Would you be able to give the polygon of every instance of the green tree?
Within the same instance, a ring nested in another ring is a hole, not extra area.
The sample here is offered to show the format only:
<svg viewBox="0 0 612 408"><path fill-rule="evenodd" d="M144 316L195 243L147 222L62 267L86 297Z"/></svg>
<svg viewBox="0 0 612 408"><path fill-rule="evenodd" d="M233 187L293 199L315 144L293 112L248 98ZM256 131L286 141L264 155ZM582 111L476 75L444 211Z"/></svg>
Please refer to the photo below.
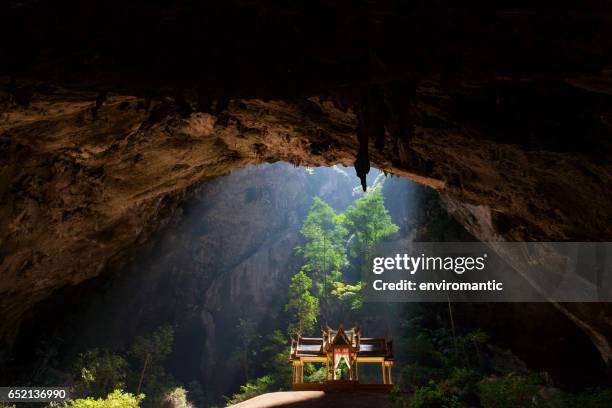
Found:
<svg viewBox="0 0 612 408"><path fill-rule="evenodd" d="M174 330L169 326L161 326L155 331L147 336L138 336L135 340L130 351L130 355L136 359L139 370L137 377L138 381L136 388L138 395L143 389L148 397L147 404L157 404L167 389L174 385L170 376L166 373L163 365L168 355L171 353L174 340Z"/></svg>
<svg viewBox="0 0 612 408"><path fill-rule="evenodd" d="M286 337L280 330L276 330L266 336L263 345L260 350L264 363L262 368L266 371L266 375L247 382L241 386L239 392L235 393L231 398L226 398L229 404L234 404L264 393L287 389L291 386L292 376L292 368L288 361L288 346Z"/></svg>
<svg viewBox="0 0 612 408"><path fill-rule="evenodd" d="M325 201L318 197L314 197L307 216L300 231L305 240L305 244L298 248L298 253L302 255L305 261L301 270L313 278L314 293L318 298L323 300L322 311L324 315L328 313L329 306L327 301L329 293L333 288L333 282L338 281L342 275L342 269L348 265L348 260L346 254L346 245L347 231L341 223L341 219Z"/></svg>
<svg viewBox="0 0 612 408"><path fill-rule="evenodd" d="M374 247L381 240L397 233L400 229L392 220L384 204L384 199L379 185L371 190L358 200L341 215L338 220L346 229L350 236L348 252L355 261L354 263L357 270L371 263ZM336 284L333 293L341 302L349 303L349 310L356 311L361 309L363 303L360 294L363 284L351 285Z"/></svg>
<svg viewBox="0 0 612 408"><path fill-rule="evenodd" d="M123 357L110 353L107 349L101 352L97 349L93 349L79 355L74 366L74 370L79 378L80 381L76 388L77 394L96 398L105 396L114 390L119 389L123 389L126 385L126 381L128 366L126 361Z"/></svg>
<svg viewBox="0 0 612 408"><path fill-rule="evenodd" d="M252 344L256 337L257 336L256 325L251 319L244 319L240 318L237 326L238 336L239 339L236 350L232 354L231 359L240 366L244 376L245 381L249 381L249 376L251 355L253 351Z"/></svg>
<svg viewBox="0 0 612 408"><path fill-rule="evenodd" d="M356 201L354 205L350 207L345 211L340 220L354 239L352 240L351 255L354 257L360 257L365 261L369 261L374 246L382 239L397 233L399 228L392 220L384 204L384 200L380 188L374 188L363 197Z"/></svg>
<svg viewBox="0 0 612 408"><path fill-rule="evenodd" d="M290 335L300 336L305 333L312 331L316 322L319 311L319 303L318 299L311 295L310 290L312 286L312 280L302 271L293 276L289 285L288 302L285 309L293 314L288 329Z"/></svg>
<svg viewBox="0 0 612 408"><path fill-rule="evenodd" d="M265 344L260 351L264 357L264 362L263 367L270 375L273 380L273 385L274 389L287 389L291 386L292 376L292 367L287 361L289 353L288 348L288 342L286 337L280 330L276 330L265 337Z"/></svg>

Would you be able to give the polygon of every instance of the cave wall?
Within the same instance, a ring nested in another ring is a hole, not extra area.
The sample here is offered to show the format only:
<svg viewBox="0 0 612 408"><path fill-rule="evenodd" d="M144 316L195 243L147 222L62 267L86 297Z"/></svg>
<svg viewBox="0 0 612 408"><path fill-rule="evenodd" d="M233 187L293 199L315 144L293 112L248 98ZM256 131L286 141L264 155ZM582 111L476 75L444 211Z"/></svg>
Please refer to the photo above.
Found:
<svg viewBox="0 0 612 408"><path fill-rule="evenodd" d="M79 352L95 348L106 348L121 352L129 347L136 337L167 323L174 328L176 336L174 351L168 362L169 371L184 384L198 380L214 398L233 393L243 381L241 368L230 357L238 348L237 327L239 319L251 319L262 333L283 326L286 289L290 278L300 267L294 248L301 242L299 232L314 195L320 196L341 212L356 198L353 189L359 182L343 170L334 168L303 169L284 162L246 167L199 185L177 209L162 230L154 234L150 242L131 252L124 265L96 282L88 281L52 295L49 300L35 307L31 321L22 329L9 364L9 371L0 376L8 382L30 378L41 362L32 357L32 349L41 354L54 354L58 360L49 368L69 377L69 368ZM80 299L77 306L67 299Z"/></svg>

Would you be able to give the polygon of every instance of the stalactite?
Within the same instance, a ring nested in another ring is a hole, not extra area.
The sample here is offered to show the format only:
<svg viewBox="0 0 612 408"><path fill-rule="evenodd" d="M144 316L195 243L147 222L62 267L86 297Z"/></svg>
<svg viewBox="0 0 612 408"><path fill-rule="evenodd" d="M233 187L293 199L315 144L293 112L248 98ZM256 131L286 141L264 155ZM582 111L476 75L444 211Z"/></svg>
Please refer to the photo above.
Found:
<svg viewBox="0 0 612 408"><path fill-rule="evenodd" d="M366 176L369 172L370 168L369 147L369 140L371 136L374 140L375 146L380 153L384 150L385 138L385 119L384 96L382 88L377 85L371 85L366 88L363 93L359 104L357 108L358 123L357 132L360 146L354 166L358 177L360 178L363 190L367 190Z"/></svg>
<svg viewBox="0 0 612 408"><path fill-rule="evenodd" d="M370 170L370 163L368 147L369 137L367 130L367 116L364 112L362 107L359 108L358 117L359 122L357 129L357 134L359 142L359 150L354 165L356 173L360 180L364 193L367 189L367 184L366 177Z"/></svg>

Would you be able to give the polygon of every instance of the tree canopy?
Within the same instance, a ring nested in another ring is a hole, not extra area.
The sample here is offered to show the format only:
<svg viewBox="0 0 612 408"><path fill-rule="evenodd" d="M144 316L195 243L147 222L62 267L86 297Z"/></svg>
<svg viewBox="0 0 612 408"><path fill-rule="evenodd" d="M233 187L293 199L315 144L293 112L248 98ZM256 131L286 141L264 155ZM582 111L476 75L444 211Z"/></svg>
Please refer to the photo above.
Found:
<svg viewBox="0 0 612 408"><path fill-rule="evenodd" d="M301 269L303 271L313 278L315 293L320 299L326 297L332 287L332 283L340 278L342 269L349 263L346 254L346 245L347 231L341 223L341 219L325 201L318 197L314 197L308 214L301 229L301 233L305 240L305 244L298 248L298 253L302 255L305 261Z"/></svg>
<svg viewBox="0 0 612 408"><path fill-rule="evenodd" d="M392 220L384 204L384 199L380 189L374 189L358 200L342 214L341 222L353 238L351 248L350 247L352 256L357 257L360 252L367 256L371 253L373 246L381 240L398 232L399 228Z"/></svg>
<svg viewBox="0 0 612 408"><path fill-rule="evenodd" d="M292 312L292 318L288 330L291 335L299 336L312 331L316 322L319 311L319 302L317 298L310 294L310 290L312 286L312 281L302 270L292 277L289 287L288 302L286 306L286 310Z"/></svg>

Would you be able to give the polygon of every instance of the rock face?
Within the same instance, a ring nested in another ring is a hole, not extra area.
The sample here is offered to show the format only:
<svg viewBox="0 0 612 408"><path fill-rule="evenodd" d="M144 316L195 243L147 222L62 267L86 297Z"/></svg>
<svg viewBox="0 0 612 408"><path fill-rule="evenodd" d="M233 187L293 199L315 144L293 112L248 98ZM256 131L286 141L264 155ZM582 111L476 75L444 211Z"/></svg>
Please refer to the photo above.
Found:
<svg viewBox="0 0 612 408"><path fill-rule="evenodd" d="M442 1L433 6L389 1L277 6L263 2L183 2L172 9L148 2L120 5L94 1L90 6L52 5L44 1L7 1L2 37L18 39L1 46L9 66L1 68L0 155L0 337L9 345L34 306L62 287L87 281L121 265L130 250L148 241L199 183L248 164L280 161L309 166L356 163L360 175L371 165L439 190L458 218L480 240L610 240L612 236L612 174L610 136L612 129L610 9L596 1L499 8L476 0L467 11ZM595 341L604 359L611 361L610 309L599 306L563 308Z"/></svg>
<svg viewBox="0 0 612 408"><path fill-rule="evenodd" d="M237 326L240 319L249 319L265 333L264 325L276 328L286 301L286 290L290 277L299 270L300 260L295 253L295 247L301 243L299 230L311 204L312 197L318 195L342 211L354 200L353 191L359 180L340 169L328 168L309 170L284 163L276 163L242 168L227 176L207 182L197 187L186 201L178 207L168 225L148 243L125 259L125 266L97 285L101 290L89 291L86 285L77 285L71 292L53 296L54 302L35 309L35 327L31 335L33 342L36 337L52 338L57 329L71 340L58 343L59 355L68 364L77 352L95 347L117 349L131 344L135 336L153 330L164 324L172 325L176 331L176 347L169 364L173 374L187 383L197 378L217 398L231 394L243 381L241 368L231 358L239 344ZM18 345L17 355L27 361L27 351L39 346ZM61 298L81 298L79 309L72 309ZM54 325L46 327L45 320L54 320ZM24 333L19 340L27 342L28 333Z"/></svg>

